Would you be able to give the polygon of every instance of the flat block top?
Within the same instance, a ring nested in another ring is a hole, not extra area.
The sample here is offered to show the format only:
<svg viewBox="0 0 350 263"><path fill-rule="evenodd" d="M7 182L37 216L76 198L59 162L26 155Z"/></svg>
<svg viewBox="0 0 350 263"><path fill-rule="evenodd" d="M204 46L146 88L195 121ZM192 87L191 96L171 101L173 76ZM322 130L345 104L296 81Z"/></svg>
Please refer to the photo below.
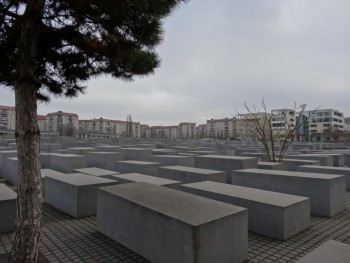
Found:
<svg viewBox="0 0 350 263"><path fill-rule="evenodd" d="M199 174L204 174L206 175L220 173L225 173L225 171L220 171L207 169L197 168L182 166L168 166L164 167L160 167L159 169L172 170L184 172L194 173Z"/></svg>
<svg viewBox="0 0 350 263"><path fill-rule="evenodd" d="M283 163L273 162L258 162L258 165L267 165L272 166L276 165L280 165Z"/></svg>
<svg viewBox="0 0 350 263"><path fill-rule="evenodd" d="M202 156L197 156L194 158L208 158L219 159L236 160L248 160L257 159L256 157L252 157L236 156L220 155L206 155Z"/></svg>
<svg viewBox="0 0 350 263"><path fill-rule="evenodd" d="M67 158L78 158L85 157L85 155L68 154L67 154L52 154L52 157Z"/></svg>
<svg viewBox="0 0 350 263"><path fill-rule="evenodd" d="M319 247L308 254L297 262L298 263L348 263L350 258L350 245L336 241L332 240L330 240L325 243Z"/></svg>
<svg viewBox="0 0 350 263"><path fill-rule="evenodd" d="M150 183L156 185L161 185L176 184L181 182L153 176L137 173L128 173L126 174L122 174L112 175L113 178L116 178L116 180L121 179L127 180L133 182L145 182Z"/></svg>
<svg viewBox="0 0 350 263"><path fill-rule="evenodd" d="M151 152L153 150L149 148L121 148L121 150L125 150L140 151L147 151Z"/></svg>
<svg viewBox="0 0 350 263"><path fill-rule="evenodd" d="M50 169L41 169L41 176L42 178L47 176L54 175L64 175L66 174Z"/></svg>
<svg viewBox="0 0 350 263"><path fill-rule="evenodd" d="M319 169L333 171L339 171L350 172L350 168L348 167L337 167L327 166L311 165L304 165L299 167L312 168L317 170Z"/></svg>
<svg viewBox="0 0 350 263"><path fill-rule="evenodd" d="M171 189L143 182L135 183L104 187L100 188L100 191L104 191L119 197L155 211L191 225L196 226L224 217L245 211L247 209L236 206L186 193Z"/></svg>
<svg viewBox="0 0 350 263"><path fill-rule="evenodd" d="M90 147L70 147L72 148L67 148L67 150L93 150L96 148Z"/></svg>
<svg viewBox="0 0 350 263"><path fill-rule="evenodd" d="M296 203L304 201L309 198L269 191L252 188L245 187L220 183L209 181L205 181L196 183L185 184L181 186L206 191L233 197L244 199L260 203L263 203L281 207L287 207Z"/></svg>
<svg viewBox="0 0 350 263"><path fill-rule="evenodd" d="M295 156L302 157L329 157L332 155L322 154L299 154L301 155L297 154L299 155L289 155L287 156L297 157Z"/></svg>
<svg viewBox="0 0 350 263"><path fill-rule="evenodd" d="M94 176L100 176L111 175L120 174L117 172L100 168L95 167L91 167L89 168L74 169L75 172L86 174Z"/></svg>
<svg viewBox="0 0 350 263"><path fill-rule="evenodd" d="M17 198L17 194L7 186L4 184L0 184L0 201L11 200L13 200Z"/></svg>
<svg viewBox="0 0 350 263"><path fill-rule="evenodd" d="M17 153L17 150L3 150L5 151L0 151L0 155L4 155L8 154Z"/></svg>
<svg viewBox="0 0 350 263"><path fill-rule="evenodd" d="M319 161L315 160L306 160L296 159L292 159L286 158L288 159L283 159L283 162L293 162L308 163L319 163Z"/></svg>
<svg viewBox="0 0 350 263"><path fill-rule="evenodd" d="M47 175L46 180L49 178L58 181L66 183L71 185L78 186L90 185L108 183L114 183L117 181L98 177L80 173L74 173L72 174L63 174L57 175L59 174L53 174Z"/></svg>
<svg viewBox="0 0 350 263"><path fill-rule="evenodd" d="M257 174L266 174L283 176L298 177L310 178L321 179L334 179L338 178L343 177L342 175L326 174L311 173L303 172L287 171L275 170L271 170L257 169L251 168L249 169L236 170L233 172L245 173L250 174L248 173Z"/></svg>
<svg viewBox="0 0 350 263"><path fill-rule="evenodd" d="M160 163L156 162L141 161L135 160L128 160L124 161L117 161L117 163L135 164L136 165L160 165Z"/></svg>
<svg viewBox="0 0 350 263"><path fill-rule="evenodd" d="M116 155L121 155L121 153L119 152L88 152L87 155L114 155L118 156Z"/></svg>
<svg viewBox="0 0 350 263"><path fill-rule="evenodd" d="M158 158L163 159L161 158L166 159L190 159L191 157L192 156L187 156L171 155L152 155L152 158L156 159Z"/></svg>
<svg viewBox="0 0 350 263"><path fill-rule="evenodd" d="M18 161L18 157L11 157L7 158L7 160L14 161Z"/></svg>

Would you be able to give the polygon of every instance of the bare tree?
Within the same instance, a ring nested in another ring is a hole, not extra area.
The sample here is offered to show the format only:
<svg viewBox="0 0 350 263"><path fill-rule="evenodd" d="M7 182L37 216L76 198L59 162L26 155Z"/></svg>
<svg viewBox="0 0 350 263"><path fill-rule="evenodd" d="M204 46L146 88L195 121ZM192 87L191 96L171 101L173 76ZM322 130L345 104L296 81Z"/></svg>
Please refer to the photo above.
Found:
<svg viewBox="0 0 350 263"><path fill-rule="evenodd" d="M297 108L297 103L294 103L294 107L291 109L283 109L275 110L270 113L268 111L264 99L262 99L260 108L252 107L249 107L246 102L244 105L247 111L247 114L238 114L237 117L240 129L241 138L245 140L259 141L264 146L265 160L271 162L282 162L286 152L291 143L294 141L299 129L302 127L304 114L306 105L304 104Z"/></svg>

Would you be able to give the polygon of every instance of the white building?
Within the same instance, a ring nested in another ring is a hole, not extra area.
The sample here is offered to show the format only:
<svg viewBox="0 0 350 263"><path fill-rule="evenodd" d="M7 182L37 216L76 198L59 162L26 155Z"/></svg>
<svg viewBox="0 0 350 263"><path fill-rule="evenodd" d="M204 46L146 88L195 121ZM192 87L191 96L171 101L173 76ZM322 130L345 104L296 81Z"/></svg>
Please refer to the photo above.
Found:
<svg viewBox="0 0 350 263"><path fill-rule="evenodd" d="M0 106L0 130L15 130L16 120L16 118L15 107L7 106Z"/></svg>
<svg viewBox="0 0 350 263"><path fill-rule="evenodd" d="M296 123L296 112L292 109L274 109L276 110L271 110L272 117L271 122L272 128L272 132L276 135L284 136L286 131L291 131L295 129Z"/></svg>
<svg viewBox="0 0 350 263"><path fill-rule="evenodd" d="M338 110L328 109L320 109L315 111L314 111L310 118L309 123L309 131L310 141L331 141L332 139L331 132L335 130L345 131L345 125L344 114Z"/></svg>
<svg viewBox="0 0 350 263"><path fill-rule="evenodd" d="M265 127L265 131L264 129L265 134L269 134L271 130L270 126L265 125L268 123L268 119L272 117L270 113L260 112L256 112L258 113L253 113L237 114L236 117L237 125L236 123L237 129L237 139L243 141L258 140L259 135L256 128L256 123L260 123L261 127Z"/></svg>
<svg viewBox="0 0 350 263"><path fill-rule="evenodd" d="M74 113L68 113L60 111L57 112L46 114L46 131L49 132L55 132L61 134L59 135L75 136L79 128L78 115Z"/></svg>
<svg viewBox="0 0 350 263"><path fill-rule="evenodd" d="M46 116L44 115L37 115L37 117L39 129L42 132L46 132Z"/></svg>

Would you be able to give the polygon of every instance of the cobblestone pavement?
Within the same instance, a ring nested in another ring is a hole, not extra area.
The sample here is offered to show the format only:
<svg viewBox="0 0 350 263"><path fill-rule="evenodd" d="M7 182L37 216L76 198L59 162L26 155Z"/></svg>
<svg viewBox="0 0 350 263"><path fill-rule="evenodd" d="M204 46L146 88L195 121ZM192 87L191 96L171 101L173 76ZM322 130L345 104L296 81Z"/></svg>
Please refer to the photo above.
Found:
<svg viewBox="0 0 350 263"><path fill-rule="evenodd" d="M44 203L43 212L43 223L41 247L40 249L50 262L117 262L126 263L137 262L139 263L148 261L123 246L99 233L96 229L96 217L87 217L80 219L73 219ZM276 262L281 263L294 262L325 242L331 239L350 244L350 192L346 192L347 209L343 212L331 218L312 216L311 225L309 229L286 241L282 241L276 240L252 233L249 233L249 258L247 262ZM0 254L11 250L11 245L14 235L13 233L0 235Z"/></svg>

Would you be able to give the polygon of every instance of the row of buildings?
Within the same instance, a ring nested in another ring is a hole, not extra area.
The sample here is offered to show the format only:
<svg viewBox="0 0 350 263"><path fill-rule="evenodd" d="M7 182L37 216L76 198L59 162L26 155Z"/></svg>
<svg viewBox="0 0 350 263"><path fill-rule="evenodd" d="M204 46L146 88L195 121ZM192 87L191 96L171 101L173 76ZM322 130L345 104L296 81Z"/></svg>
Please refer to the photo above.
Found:
<svg viewBox="0 0 350 263"><path fill-rule="evenodd" d="M126 137L143 138L176 139L205 138L246 140L253 139L254 133L251 126L254 122L273 132L283 136L286 130L295 129L294 134L297 140L304 141L332 141L332 134L335 131L350 131L350 118L345 118L343 113L337 110L329 109L318 109L314 111L306 111L296 112L291 109L277 109L270 112L258 112L254 113L238 114L234 117L219 119L210 119L204 124L197 125L193 122L183 122L175 126L151 126L137 122L133 122L131 118L125 121L119 120L114 120L102 118L85 120L79 120L78 114L59 111L45 115L38 115L38 122L40 130L44 132L56 133L61 135L74 136L85 138L105 138ZM0 131L11 130L15 130L15 107L0 106Z"/></svg>

